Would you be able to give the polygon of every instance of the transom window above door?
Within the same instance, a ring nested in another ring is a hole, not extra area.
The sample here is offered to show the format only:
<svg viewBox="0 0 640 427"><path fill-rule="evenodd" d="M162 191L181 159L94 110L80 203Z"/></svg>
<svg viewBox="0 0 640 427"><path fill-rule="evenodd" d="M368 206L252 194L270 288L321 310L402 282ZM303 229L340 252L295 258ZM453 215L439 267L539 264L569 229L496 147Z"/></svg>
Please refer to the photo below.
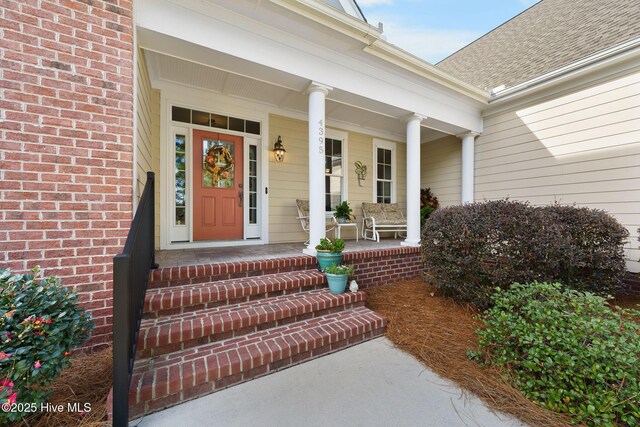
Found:
<svg viewBox="0 0 640 427"><path fill-rule="evenodd" d="M224 129L251 134L261 135L261 126L260 122L242 119L242 118L233 117L175 106L172 106L171 119L176 122L188 123L202 126L206 126L219 129Z"/></svg>

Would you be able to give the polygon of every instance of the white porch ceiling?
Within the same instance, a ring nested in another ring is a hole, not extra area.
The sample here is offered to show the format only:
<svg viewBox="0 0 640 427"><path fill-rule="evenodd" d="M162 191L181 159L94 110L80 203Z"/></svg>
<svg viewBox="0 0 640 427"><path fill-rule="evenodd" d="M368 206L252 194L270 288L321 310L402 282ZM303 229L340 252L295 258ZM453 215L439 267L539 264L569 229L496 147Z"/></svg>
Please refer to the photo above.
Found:
<svg viewBox="0 0 640 427"><path fill-rule="evenodd" d="M223 54L215 53L216 66L210 65L211 57L204 64L145 49L144 53L151 79L153 84L164 81L270 105L277 109L294 112L298 114L306 114L308 109L308 96L304 93L310 82L300 77L271 69ZM343 123L364 133L385 134L400 141L404 141L406 130L404 119L410 112L341 90L332 90L327 98L326 110L327 120L337 124ZM447 125L428 118L422 125L421 140L425 142L441 138L455 132L456 130L446 129Z"/></svg>

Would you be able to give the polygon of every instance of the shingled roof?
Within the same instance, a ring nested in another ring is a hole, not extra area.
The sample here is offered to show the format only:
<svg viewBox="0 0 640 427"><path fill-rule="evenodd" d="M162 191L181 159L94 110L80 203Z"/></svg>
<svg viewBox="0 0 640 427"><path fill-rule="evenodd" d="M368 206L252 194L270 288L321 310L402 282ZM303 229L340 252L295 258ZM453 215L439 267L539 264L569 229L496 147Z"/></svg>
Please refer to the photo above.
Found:
<svg viewBox="0 0 640 427"><path fill-rule="evenodd" d="M488 89L503 85L510 87L557 69L596 53L640 36L640 0L543 0L440 62L436 66L461 79L484 89Z"/></svg>

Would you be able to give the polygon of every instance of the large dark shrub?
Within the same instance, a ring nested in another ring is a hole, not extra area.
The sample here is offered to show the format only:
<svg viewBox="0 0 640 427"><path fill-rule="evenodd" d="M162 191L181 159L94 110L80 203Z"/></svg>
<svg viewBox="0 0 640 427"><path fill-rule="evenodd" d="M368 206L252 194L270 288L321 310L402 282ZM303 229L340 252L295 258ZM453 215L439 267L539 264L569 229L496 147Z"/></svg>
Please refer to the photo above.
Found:
<svg viewBox="0 0 640 427"><path fill-rule="evenodd" d="M536 281L560 282L572 288L600 293L612 293L623 289L622 280L626 271L623 249L628 233L613 217L599 210L566 206L533 207L526 203L505 200L445 207L434 212L423 228L422 249L425 267L433 283L447 295L483 308L490 306L490 295L497 286L507 288L514 282L526 283Z"/></svg>
<svg viewBox="0 0 640 427"><path fill-rule="evenodd" d="M636 311L610 308L605 299L591 293L565 289L559 284L533 283L527 285L515 284L508 290L497 290L492 297L494 306L482 314L483 328L477 331L479 338L479 351L470 351L469 355L482 364L495 366L531 400L548 409L569 414L574 421L596 426L639 425L640 419L640 325L630 319L640 314Z"/></svg>

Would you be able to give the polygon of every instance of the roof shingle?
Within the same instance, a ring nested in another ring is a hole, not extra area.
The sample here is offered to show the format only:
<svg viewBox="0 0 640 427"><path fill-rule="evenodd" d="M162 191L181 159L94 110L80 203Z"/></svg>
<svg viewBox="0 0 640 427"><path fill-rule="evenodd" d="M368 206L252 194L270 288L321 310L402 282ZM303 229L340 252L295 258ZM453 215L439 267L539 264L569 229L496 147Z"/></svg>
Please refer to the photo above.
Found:
<svg viewBox="0 0 640 427"><path fill-rule="evenodd" d="M596 53L640 36L640 0L543 0L437 64L437 67L461 79L484 89L488 89L503 85L510 87L557 69Z"/></svg>

